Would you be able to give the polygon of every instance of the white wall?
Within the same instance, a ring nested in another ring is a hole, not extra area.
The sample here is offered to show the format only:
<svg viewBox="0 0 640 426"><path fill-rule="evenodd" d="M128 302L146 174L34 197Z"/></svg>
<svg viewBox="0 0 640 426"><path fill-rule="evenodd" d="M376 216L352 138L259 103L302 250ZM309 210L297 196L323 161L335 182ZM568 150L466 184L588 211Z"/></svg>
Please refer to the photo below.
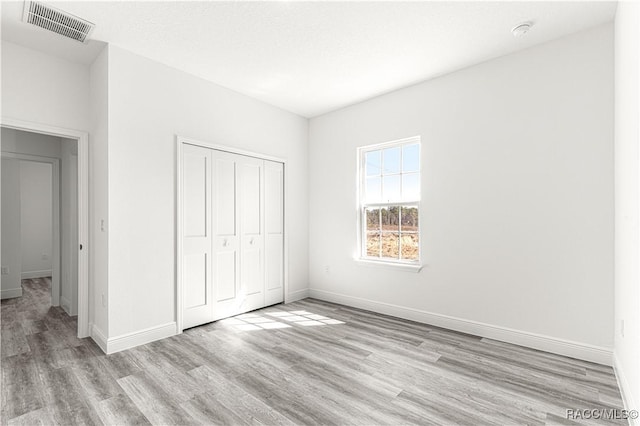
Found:
<svg viewBox="0 0 640 426"><path fill-rule="evenodd" d="M100 342L104 349L106 344L105 340L109 330L107 305L108 291L108 240L107 231L109 185L108 180L108 124L109 120L108 65L109 47L106 46L90 67L90 93L91 105L89 178L90 182L89 199L90 207L89 230L89 264L90 284L89 289L90 321L97 330L92 330L92 336ZM101 221L105 221L105 226L101 228Z"/></svg>
<svg viewBox="0 0 640 426"><path fill-rule="evenodd" d="M3 268L8 268L8 273L1 276L1 298L21 297L22 293L21 280L21 248L20 225L20 160L2 157L1 172L1 251L1 264Z"/></svg>
<svg viewBox="0 0 640 426"><path fill-rule="evenodd" d="M87 66L73 63L2 40L1 64L2 68L2 116L26 121L78 130L85 130L89 128L89 71Z"/></svg>
<svg viewBox="0 0 640 426"><path fill-rule="evenodd" d="M467 331L588 357L610 362L613 339L613 55L612 25L607 25L487 62L310 120L310 295L433 322ZM414 136L422 136L422 174L421 248L426 266L419 274L356 265L356 147Z"/></svg>
<svg viewBox="0 0 640 426"><path fill-rule="evenodd" d="M51 164L31 161L21 161L20 168L21 231L22 269L22 278L34 278L51 276L53 267L52 261L53 243L53 211L52 207L53 199L53 169Z"/></svg>
<svg viewBox="0 0 640 426"><path fill-rule="evenodd" d="M615 24L615 221L615 347L616 369L628 409L637 409L640 405L640 335L639 242L639 186L640 102L639 66L640 54L640 34L638 30L640 23L640 4L630 2L619 2L617 10ZM622 321L624 321L624 336L622 332Z"/></svg>
<svg viewBox="0 0 640 426"><path fill-rule="evenodd" d="M109 247L109 338L115 338L130 333L175 322L175 182L176 134L287 159L288 192L289 270L290 290L294 292L307 289L307 231L308 227L307 164L307 120L211 83L110 45L108 57L109 66L108 87L109 110L108 125L109 221L108 225Z"/></svg>

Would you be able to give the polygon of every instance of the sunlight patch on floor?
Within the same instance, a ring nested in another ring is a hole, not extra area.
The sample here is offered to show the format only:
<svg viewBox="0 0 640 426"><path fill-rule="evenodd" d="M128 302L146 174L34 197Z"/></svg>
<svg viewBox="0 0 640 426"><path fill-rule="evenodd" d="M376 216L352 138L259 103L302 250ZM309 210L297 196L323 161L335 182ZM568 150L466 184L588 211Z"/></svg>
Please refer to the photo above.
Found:
<svg viewBox="0 0 640 426"><path fill-rule="evenodd" d="M222 320L219 323L230 326L240 331L248 331L289 328L293 325L308 327L313 326L334 325L345 324L344 322L303 310L287 311L273 310L275 311L265 312L264 315L253 313L244 314L234 317Z"/></svg>

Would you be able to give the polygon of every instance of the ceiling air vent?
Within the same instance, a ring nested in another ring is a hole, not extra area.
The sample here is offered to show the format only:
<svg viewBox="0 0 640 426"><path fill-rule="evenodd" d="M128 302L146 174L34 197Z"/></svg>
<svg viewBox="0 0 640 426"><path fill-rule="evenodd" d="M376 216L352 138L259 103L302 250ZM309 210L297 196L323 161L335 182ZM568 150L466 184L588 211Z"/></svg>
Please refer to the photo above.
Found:
<svg viewBox="0 0 640 426"><path fill-rule="evenodd" d="M32 24L61 35L81 42L86 43L95 25L92 23L50 6L36 1L26 1L23 16L23 21L27 23Z"/></svg>

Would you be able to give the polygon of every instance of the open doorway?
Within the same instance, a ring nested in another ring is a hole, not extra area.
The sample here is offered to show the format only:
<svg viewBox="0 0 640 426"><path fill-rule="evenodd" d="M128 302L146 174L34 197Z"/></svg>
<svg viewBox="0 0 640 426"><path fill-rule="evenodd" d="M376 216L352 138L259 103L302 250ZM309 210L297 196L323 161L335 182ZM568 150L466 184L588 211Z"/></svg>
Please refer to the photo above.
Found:
<svg viewBox="0 0 640 426"><path fill-rule="evenodd" d="M2 129L2 290L3 307L12 304L28 309L32 307L42 310L48 306L56 308L62 318L69 317L68 325L73 325L78 338L89 336L88 305L88 262L86 238L88 229L87 164L87 137L86 133L16 122L9 123L3 118Z"/></svg>

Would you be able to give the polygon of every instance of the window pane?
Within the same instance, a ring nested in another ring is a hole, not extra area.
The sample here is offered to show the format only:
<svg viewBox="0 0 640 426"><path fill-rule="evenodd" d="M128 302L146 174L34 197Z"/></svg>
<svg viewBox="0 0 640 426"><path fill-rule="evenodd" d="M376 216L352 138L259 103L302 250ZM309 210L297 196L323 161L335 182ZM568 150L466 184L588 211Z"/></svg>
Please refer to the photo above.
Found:
<svg viewBox="0 0 640 426"><path fill-rule="evenodd" d="M400 179L400 175L396 175L392 176L383 176L383 193L382 200L386 202L401 201Z"/></svg>
<svg viewBox="0 0 640 426"><path fill-rule="evenodd" d="M402 162L402 172L415 172L419 171L420 158L419 155L419 144L413 144L411 145L406 145L401 149L403 149Z"/></svg>
<svg viewBox="0 0 640 426"><path fill-rule="evenodd" d="M402 174L402 199L408 201L415 201L420 199L420 190L419 173L412 173L408 174Z"/></svg>
<svg viewBox="0 0 640 426"><path fill-rule="evenodd" d="M366 176L376 176L381 174L381 153L380 149L375 151L372 151L365 153L365 164Z"/></svg>
<svg viewBox="0 0 640 426"><path fill-rule="evenodd" d="M376 231L380 230L380 210L376 208L366 208L366 229L372 231Z"/></svg>
<svg viewBox="0 0 640 426"><path fill-rule="evenodd" d="M419 260L419 236L416 232L415 234L402 234L401 238L402 248L402 260Z"/></svg>
<svg viewBox="0 0 640 426"><path fill-rule="evenodd" d="M365 199L368 202L377 202L381 201L381 177L374 177L366 179Z"/></svg>
<svg viewBox="0 0 640 426"><path fill-rule="evenodd" d="M381 208L381 222L383 231L399 231L399 206L392 206L394 207Z"/></svg>
<svg viewBox="0 0 640 426"><path fill-rule="evenodd" d="M399 233L384 232L382 235L382 258L388 258L399 259Z"/></svg>
<svg viewBox="0 0 640 426"><path fill-rule="evenodd" d="M367 256L376 257L380 257L380 232L366 232L366 248Z"/></svg>
<svg viewBox="0 0 640 426"><path fill-rule="evenodd" d="M394 148L388 148L383 150L383 174L394 173L399 173L401 164L400 163L400 147L396 147Z"/></svg>
<svg viewBox="0 0 640 426"><path fill-rule="evenodd" d="M418 222L419 224L418 207L401 207L401 232L418 232Z"/></svg>

